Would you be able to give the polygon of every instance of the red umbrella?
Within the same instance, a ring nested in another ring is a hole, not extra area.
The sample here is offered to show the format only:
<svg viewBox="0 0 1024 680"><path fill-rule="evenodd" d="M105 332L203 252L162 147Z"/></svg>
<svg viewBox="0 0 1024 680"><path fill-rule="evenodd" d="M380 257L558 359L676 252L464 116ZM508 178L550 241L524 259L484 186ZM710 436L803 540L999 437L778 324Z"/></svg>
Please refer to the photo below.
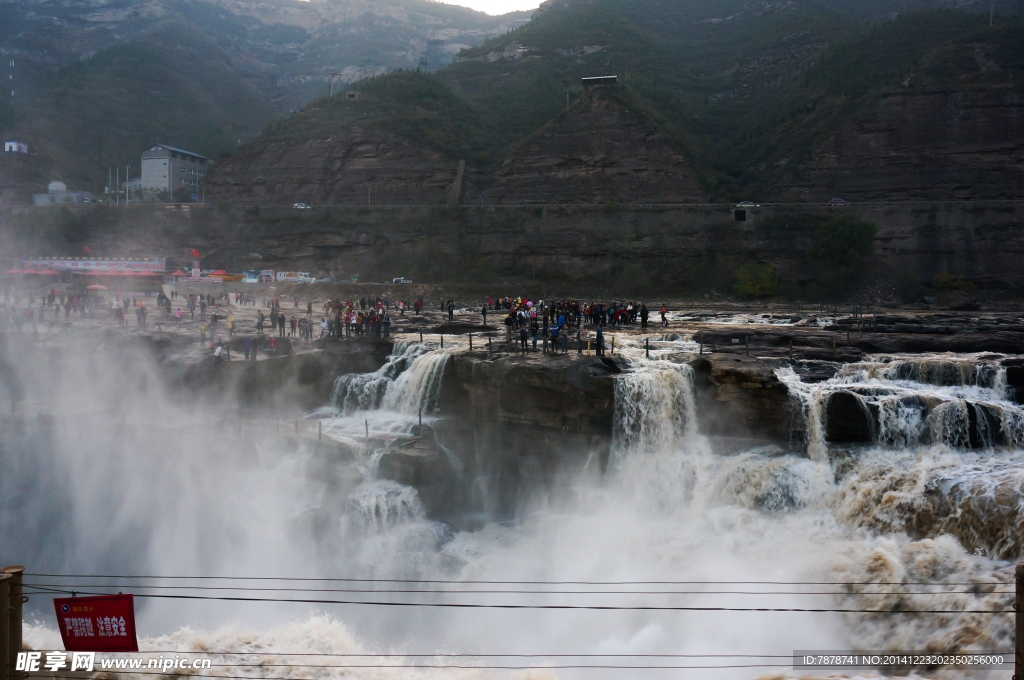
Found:
<svg viewBox="0 0 1024 680"><path fill-rule="evenodd" d="M184 272L179 269L177 269L171 274L169 275L175 277L182 276L186 277L191 275Z"/></svg>
<svg viewBox="0 0 1024 680"><path fill-rule="evenodd" d="M211 275L224 275L227 273L223 270L219 270L221 269L210 272Z"/></svg>
<svg viewBox="0 0 1024 680"><path fill-rule="evenodd" d="M87 290L106 291L108 290L107 287L101 285L95 284L86 287Z"/></svg>

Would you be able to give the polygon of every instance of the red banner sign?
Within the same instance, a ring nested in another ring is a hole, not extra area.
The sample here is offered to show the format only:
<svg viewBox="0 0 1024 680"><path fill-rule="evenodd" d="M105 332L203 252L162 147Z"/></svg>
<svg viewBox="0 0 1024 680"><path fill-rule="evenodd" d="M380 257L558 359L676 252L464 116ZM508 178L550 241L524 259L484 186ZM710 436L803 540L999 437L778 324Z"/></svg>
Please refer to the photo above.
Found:
<svg viewBox="0 0 1024 680"><path fill-rule="evenodd" d="M133 595L123 595L65 598L55 598L54 603L65 651L125 652L138 650L134 616Z"/></svg>

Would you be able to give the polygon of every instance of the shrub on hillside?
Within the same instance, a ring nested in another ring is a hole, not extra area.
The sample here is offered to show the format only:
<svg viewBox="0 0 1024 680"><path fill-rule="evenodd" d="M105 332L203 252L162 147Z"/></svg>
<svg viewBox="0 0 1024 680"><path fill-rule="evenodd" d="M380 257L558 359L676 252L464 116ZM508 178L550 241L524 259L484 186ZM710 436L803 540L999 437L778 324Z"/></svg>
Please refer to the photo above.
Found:
<svg viewBox="0 0 1024 680"><path fill-rule="evenodd" d="M771 297L777 294L779 286L779 281L774 266L767 264L752 262L739 267L734 274L733 292L739 297L746 299L763 299Z"/></svg>
<svg viewBox="0 0 1024 680"><path fill-rule="evenodd" d="M807 253L808 259L817 281L825 290L833 292L850 283L861 270L864 261L873 254L873 242L876 232L874 223L862 220L852 213L848 213L822 224L816 231L813 242Z"/></svg>

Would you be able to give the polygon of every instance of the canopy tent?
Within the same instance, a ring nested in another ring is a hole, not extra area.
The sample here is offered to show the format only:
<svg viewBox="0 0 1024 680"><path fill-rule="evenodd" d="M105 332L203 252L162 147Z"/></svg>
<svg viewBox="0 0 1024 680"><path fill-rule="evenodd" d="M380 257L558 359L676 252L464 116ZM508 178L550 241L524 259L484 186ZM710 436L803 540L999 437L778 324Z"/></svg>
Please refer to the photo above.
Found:
<svg viewBox="0 0 1024 680"><path fill-rule="evenodd" d="M191 275L184 272L179 269L178 269L173 272L170 276L177 277L184 277L189 276Z"/></svg>
<svg viewBox="0 0 1024 680"><path fill-rule="evenodd" d="M103 291L107 291L109 289L106 287L101 285L95 284L86 287L87 290Z"/></svg>
<svg viewBox="0 0 1024 680"><path fill-rule="evenodd" d="M208 273L211 275L215 275L219 276L222 275L226 275L227 273L226 271L220 269Z"/></svg>

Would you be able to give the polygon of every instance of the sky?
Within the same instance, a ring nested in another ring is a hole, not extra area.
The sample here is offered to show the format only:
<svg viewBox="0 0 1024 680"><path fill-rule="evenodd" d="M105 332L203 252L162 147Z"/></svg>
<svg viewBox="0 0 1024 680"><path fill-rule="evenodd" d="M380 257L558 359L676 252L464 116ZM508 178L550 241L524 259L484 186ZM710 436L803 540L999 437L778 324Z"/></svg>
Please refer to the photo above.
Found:
<svg viewBox="0 0 1024 680"><path fill-rule="evenodd" d="M532 10L539 6L541 0L444 0L450 4L464 6L493 15L498 15L513 11L522 10Z"/></svg>

